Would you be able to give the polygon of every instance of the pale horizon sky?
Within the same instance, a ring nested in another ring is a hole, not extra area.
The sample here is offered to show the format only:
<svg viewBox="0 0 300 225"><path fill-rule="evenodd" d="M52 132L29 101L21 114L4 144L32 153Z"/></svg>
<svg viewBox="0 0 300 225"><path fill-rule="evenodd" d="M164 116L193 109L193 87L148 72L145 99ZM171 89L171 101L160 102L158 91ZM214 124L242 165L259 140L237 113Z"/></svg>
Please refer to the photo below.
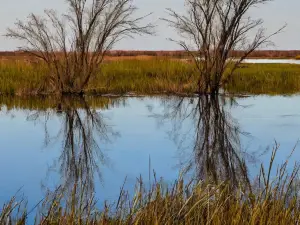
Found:
<svg viewBox="0 0 300 225"><path fill-rule="evenodd" d="M156 24L156 36L137 36L133 39L126 39L116 45L113 49L128 50L180 50L181 48L174 43L167 40L169 38L178 39L177 33L164 22L158 18L167 17L166 8L171 8L182 13L184 10L184 0L134 0L134 4L139 8L138 14L141 15L148 14L150 11L154 13L144 22L152 22ZM288 24L284 31L272 39L276 46L268 49L275 50L300 50L300 16L299 12L300 6L300 0L275 0L267 4L259 6L251 11L250 16L254 18L261 18L265 21L264 26L270 34L285 24ZM64 0L53 0L49 1L43 0L14 0L8 1L0 0L3 2L0 11L0 51L7 51L16 50L21 44L14 40L3 37L8 27L13 27L16 19L26 19L27 15L32 12L39 14L43 14L43 9L55 9L61 12L65 12L66 5Z"/></svg>

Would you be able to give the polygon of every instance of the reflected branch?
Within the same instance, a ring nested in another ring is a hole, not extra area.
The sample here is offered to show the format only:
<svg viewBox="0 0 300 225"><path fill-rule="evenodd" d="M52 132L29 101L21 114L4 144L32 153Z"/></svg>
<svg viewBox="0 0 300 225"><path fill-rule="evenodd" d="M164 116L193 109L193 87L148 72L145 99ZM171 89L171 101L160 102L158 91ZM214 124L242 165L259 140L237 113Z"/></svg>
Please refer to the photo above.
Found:
<svg viewBox="0 0 300 225"><path fill-rule="evenodd" d="M83 98L72 98L64 96L57 100L55 110L38 111L28 117L29 120L42 121L45 127L45 145L46 147L53 143L62 142L62 148L60 156L49 169L49 171L58 169L61 179L61 188L68 192L74 192L74 187L85 187L84 190L80 188L80 192L75 188L76 192L83 194L82 191L87 194L90 194L94 192L94 186L95 174L102 181L100 166L107 165L108 160L99 144L106 144L111 142L113 138L117 137L119 134L113 131L112 127L108 125L106 119L102 113L90 107L86 100ZM59 115L60 122L61 126L57 135L51 138L49 134L47 122L52 115Z"/></svg>
<svg viewBox="0 0 300 225"><path fill-rule="evenodd" d="M194 176L198 180L209 180L218 183L223 181L227 181L235 187L241 183L250 188L250 182L248 176L248 172L240 142L240 136L245 134L240 129L238 124L226 110L226 104L234 104L234 99L226 100L221 97L214 97L205 95L193 98L188 98L174 97L163 100L164 111L163 115L155 115L161 125L169 120L172 125L171 137L175 142L181 152L186 152L186 150L192 150L193 156L185 163L184 167L187 173L193 168L195 172Z"/></svg>

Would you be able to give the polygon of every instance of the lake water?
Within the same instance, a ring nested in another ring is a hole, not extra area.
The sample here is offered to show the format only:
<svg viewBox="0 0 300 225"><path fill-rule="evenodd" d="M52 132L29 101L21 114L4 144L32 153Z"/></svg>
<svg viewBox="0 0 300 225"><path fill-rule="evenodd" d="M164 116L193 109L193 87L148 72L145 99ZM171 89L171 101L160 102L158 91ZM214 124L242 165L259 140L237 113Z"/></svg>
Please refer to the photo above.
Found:
<svg viewBox="0 0 300 225"><path fill-rule="evenodd" d="M0 155L0 205L9 200L18 191L28 198L28 209L40 201L48 190L53 190L60 185L72 185L77 179L82 179L89 184L90 190L94 191L99 202L106 200L115 201L125 179L125 189L133 192L137 178L141 175L145 179L145 183L149 182L149 171L155 171L157 177L163 177L166 184L172 184L182 171L187 178L202 179L212 175L216 179L228 179L236 183L247 177L253 180L259 171L260 164L268 165L272 148L275 140L281 145L275 161L275 165L282 163L290 154L300 137L300 96L252 96L250 97L236 98L222 97L215 99L204 97L197 98L165 97L98 98L74 99L65 98L58 101L43 99L1 99L0 124ZM291 160L291 165L300 158L300 150L297 146Z"/></svg>
<svg viewBox="0 0 300 225"><path fill-rule="evenodd" d="M300 60L286 59L246 59L242 62L245 63L253 63L264 64L268 63L273 64L300 64Z"/></svg>

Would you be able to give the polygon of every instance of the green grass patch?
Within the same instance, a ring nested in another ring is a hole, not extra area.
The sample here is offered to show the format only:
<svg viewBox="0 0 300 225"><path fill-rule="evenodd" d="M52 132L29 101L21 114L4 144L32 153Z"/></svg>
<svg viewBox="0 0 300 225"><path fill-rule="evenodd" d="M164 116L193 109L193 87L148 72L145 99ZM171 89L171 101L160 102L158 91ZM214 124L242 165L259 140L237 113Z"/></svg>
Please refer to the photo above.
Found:
<svg viewBox="0 0 300 225"><path fill-rule="evenodd" d="M166 58L157 57L152 59L142 60L133 59L129 60L110 61L104 63L99 73L91 79L85 91L88 94L123 94L131 92L137 94L190 94L197 91L197 84L198 75L193 65L184 61L174 60ZM226 84L222 87L227 91L234 94L292 94L300 92L300 65L282 64L244 64L229 78L225 78ZM0 62L0 93L7 95L35 95L43 93L39 91L44 78L47 74L47 67L42 63L35 65L31 65L24 62Z"/></svg>
<svg viewBox="0 0 300 225"><path fill-rule="evenodd" d="M236 93L240 94L244 93L253 94L292 94L300 92L300 65L284 64L243 64L233 75L228 81L228 83L225 88L228 91L232 93Z"/></svg>

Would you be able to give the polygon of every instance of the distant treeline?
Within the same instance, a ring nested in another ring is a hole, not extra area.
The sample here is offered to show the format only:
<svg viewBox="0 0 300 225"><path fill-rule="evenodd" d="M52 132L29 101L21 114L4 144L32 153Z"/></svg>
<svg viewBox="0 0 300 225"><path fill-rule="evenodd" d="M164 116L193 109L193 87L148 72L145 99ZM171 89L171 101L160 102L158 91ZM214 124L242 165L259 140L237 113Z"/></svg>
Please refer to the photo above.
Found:
<svg viewBox="0 0 300 225"><path fill-rule="evenodd" d="M107 53L107 56L113 57L136 56L156 56L167 57L184 58L189 56L189 54L185 51L181 50L173 51L144 51L138 50L138 51L116 50L112 50ZM255 51L248 57L259 58L294 58L298 56L299 58L300 54L300 50L258 50L260 51ZM28 56L28 53L21 51L5 51L1 52L0 50L0 57L24 57ZM243 51L232 51L231 53L231 57L240 57L243 55Z"/></svg>

